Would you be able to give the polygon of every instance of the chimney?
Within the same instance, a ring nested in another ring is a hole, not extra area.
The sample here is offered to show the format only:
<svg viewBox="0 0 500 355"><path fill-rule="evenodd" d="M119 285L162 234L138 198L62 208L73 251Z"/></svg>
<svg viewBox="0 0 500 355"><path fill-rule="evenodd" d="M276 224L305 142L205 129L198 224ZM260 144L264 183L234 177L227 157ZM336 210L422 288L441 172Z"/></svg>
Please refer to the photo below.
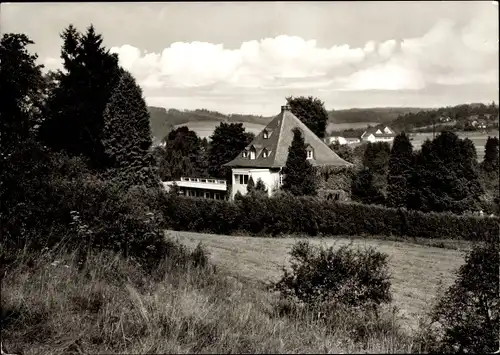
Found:
<svg viewBox="0 0 500 355"><path fill-rule="evenodd" d="M285 106L281 106L281 112L290 111L290 107L287 105L283 105Z"/></svg>

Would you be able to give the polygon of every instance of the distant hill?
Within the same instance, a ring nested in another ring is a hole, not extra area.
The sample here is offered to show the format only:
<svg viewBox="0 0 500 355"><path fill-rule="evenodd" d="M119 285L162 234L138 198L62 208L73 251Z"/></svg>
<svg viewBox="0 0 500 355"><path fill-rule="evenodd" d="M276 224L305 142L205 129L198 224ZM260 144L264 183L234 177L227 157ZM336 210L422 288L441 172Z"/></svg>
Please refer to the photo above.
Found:
<svg viewBox="0 0 500 355"><path fill-rule="evenodd" d="M356 108L340 110L328 110L330 128L336 125L344 126L341 130L362 130L360 123L388 124L397 129L406 129L420 127L432 124L432 117L438 115L448 115L455 119L461 116L466 117L473 113L477 114L498 112L498 105L486 105L478 103L462 105L437 109L433 109L409 107ZM151 126L155 144L162 140L174 126L196 122L239 122L263 125L267 125L273 118L264 116L233 114L228 115L206 109L188 110L167 109L153 106L148 107L151 118ZM346 127L351 123L353 127Z"/></svg>
<svg viewBox="0 0 500 355"><path fill-rule="evenodd" d="M395 120L400 116L410 113L416 113L425 110L424 108L398 107L387 107L385 108L357 108L341 110L332 110L328 112L330 121L337 124L346 123L371 122L387 124Z"/></svg>
<svg viewBox="0 0 500 355"><path fill-rule="evenodd" d="M450 119L450 120L464 123L472 117L477 115L479 119L487 115L492 121L498 121L498 113L499 109L497 104L493 103L488 105L481 103L475 103L471 104L465 104L454 106L450 106L433 109L429 109L403 114L398 117L392 122L392 126L397 129L409 131L413 129L420 128L433 125L433 123L438 122L440 117L445 117Z"/></svg>
<svg viewBox="0 0 500 355"><path fill-rule="evenodd" d="M227 115L217 112L204 109L190 110L181 111L176 109L168 109L150 106L148 108L150 115L150 119L151 127L155 143L161 141L169 132L174 126L194 122L212 121L225 122L242 122L266 125L271 121L271 117L267 117L251 115L245 115L235 114Z"/></svg>

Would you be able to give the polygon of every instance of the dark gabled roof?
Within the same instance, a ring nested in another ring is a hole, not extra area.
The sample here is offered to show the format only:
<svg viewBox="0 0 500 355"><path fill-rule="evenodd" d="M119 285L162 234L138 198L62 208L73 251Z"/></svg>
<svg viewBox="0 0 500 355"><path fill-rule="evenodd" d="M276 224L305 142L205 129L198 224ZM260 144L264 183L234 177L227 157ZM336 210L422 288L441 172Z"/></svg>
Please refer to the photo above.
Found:
<svg viewBox="0 0 500 355"><path fill-rule="evenodd" d="M341 137L346 138L352 139L355 138L360 139L361 134L359 132L353 131L345 131L341 136Z"/></svg>
<svg viewBox="0 0 500 355"><path fill-rule="evenodd" d="M303 132L305 143L310 145L314 151L314 158L309 160L313 166L351 166L352 164L342 159L334 152L303 123L285 106L282 110L255 138L245 149L247 150L252 146L261 148L257 150L256 159L251 159L243 157L241 152L236 158L224 165L231 167L281 168L285 166L288 155L288 149L292 142L293 138L293 129L298 128ZM263 135L264 129L273 132L268 139L264 139ZM266 148L270 153L267 158L263 158L261 153L263 148Z"/></svg>

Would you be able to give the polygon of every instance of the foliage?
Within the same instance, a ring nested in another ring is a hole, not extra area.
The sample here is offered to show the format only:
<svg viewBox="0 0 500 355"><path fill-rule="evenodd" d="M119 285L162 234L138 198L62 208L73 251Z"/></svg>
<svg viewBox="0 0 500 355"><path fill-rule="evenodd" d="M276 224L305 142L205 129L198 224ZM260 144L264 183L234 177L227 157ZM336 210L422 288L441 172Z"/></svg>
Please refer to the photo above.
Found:
<svg viewBox="0 0 500 355"><path fill-rule="evenodd" d="M101 169L106 167L106 157L102 143L104 123L103 113L112 94L120 79L121 71L118 65L118 58L116 54L111 54L102 44L103 40L101 35L97 34L93 26L88 27L85 34L80 33L71 25L62 32L63 45L61 55L63 61L64 71L59 71L56 78L58 82L48 100L48 110L47 117L40 127L40 139L49 147L56 150L63 150L74 156L81 155L90 159L89 162L94 168Z"/></svg>
<svg viewBox="0 0 500 355"><path fill-rule="evenodd" d="M304 123L314 134L320 138L324 138L328 119L328 114L324 106L324 102L317 98L311 96L307 97L302 96L298 97L293 97L291 96L286 98L287 103L290 107L292 113Z"/></svg>
<svg viewBox="0 0 500 355"><path fill-rule="evenodd" d="M376 184L376 178L379 181L383 179L378 175L373 172L369 169L364 168L354 175L352 179L351 189L352 199L359 202L367 204L385 204L385 197L381 190L382 190L381 186Z"/></svg>
<svg viewBox="0 0 500 355"><path fill-rule="evenodd" d="M211 142L207 157L209 168L208 166L209 175L216 178L227 178L230 173L230 169L222 166L235 158L254 138L253 134L245 131L242 123L229 123L221 122L219 126L216 127L211 137L210 136Z"/></svg>
<svg viewBox="0 0 500 355"><path fill-rule="evenodd" d="M247 187L247 194L252 194L255 190L255 183L252 176L250 176L248 180Z"/></svg>
<svg viewBox="0 0 500 355"><path fill-rule="evenodd" d="M294 135L293 140L288 150L288 157L284 169L283 190L287 191L296 196L305 195L316 195L318 187L318 179L316 170L307 159L306 148L304 138L300 130L297 127L293 132Z"/></svg>
<svg viewBox="0 0 500 355"><path fill-rule="evenodd" d="M427 140L422 146L421 151L416 154L414 165L415 169L409 182L411 192L408 201L408 208L421 210L425 212L430 211L442 212L449 211L456 213L462 213L468 210L477 211L480 196L483 192L479 180L475 147L469 139L460 139L452 132L445 131L441 133L432 141Z"/></svg>
<svg viewBox="0 0 500 355"><path fill-rule="evenodd" d="M351 167L321 167L319 169L321 178L320 179L319 186L320 190L338 190L342 191L345 196L351 196L351 185L354 174L356 173L355 168Z"/></svg>
<svg viewBox="0 0 500 355"><path fill-rule="evenodd" d="M171 131L164 139L165 144L165 148L162 148L160 156L160 169L161 179L165 181L177 180L183 176L208 177L206 162L206 148L203 144L203 141L197 136L196 132L189 130L185 125Z"/></svg>
<svg viewBox="0 0 500 355"><path fill-rule="evenodd" d="M394 140L390 155L389 161L387 183L387 198L386 202L389 207L404 207L406 206L409 193L407 185L413 171L413 148L408 136L404 132L397 135Z"/></svg>
<svg viewBox="0 0 500 355"><path fill-rule="evenodd" d="M338 142L334 142L334 143L330 145L330 149L331 149L341 158L348 162L353 163L354 163L354 156L353 149L350 147L346 145L342 145Z"/></svg>
<svg viewBox="0 0 500 355"><path fill-rule="evenodd" d="M250 196L240 196L234 201L220 201L179 196L165 198L161 207L165 222L165 227L177 230L228 234L246 231L253 234L274 236L290 234L323 235L354 235L401 236L427 238L477 240L487 240L498 237L499 217L489 218L467 215L462 216L450 213L425 213L417 211L327 200L306 196L298 197L285 193L265 199L256 199ZM247 229L250 224L253 230Z"/></svg>
<svg viewBox="0 0 500 355"><path fill-rule="evenodd" d="M152 142L148 111L141 90L130 73L124 72L105 109L104 114L103 146L105 151L109 176L125 186L138 185L143 185L147 187L157 187L159 183L155 161L150 149Z"/></svg>
<svg viewBox="0 0 500 355"><path fill-rule="evenodd" d="M388 256L371 248L365 250L355 249L350 246L342 246L336 250L332 246L327 249L321 248L315 248L306 241L300 241L293 246L291 252L291 271L284 268L282 278L273 285L273 289L279 291L283 298L290 298L309 305L322 305L326 304L330 307L346 306L351 307L364 307L369 306L377 309L381 304L390 302L392 298L390 291L390 280L388 270Z"/></svg>
<svg viewBox="0 0 500 355"><path fill-rule="evenodd" d="M386 174L388 166L391 149L389 143L385 142L379 142L371 143L369 141L364 152L363 161L363 165L371 171L376 174Z"/></svg>
<svg viewBox="0 0 500 355"><path fill-rule="evenodd" d="M499 265L499 244L496 240L489 243L476 245L466 257L466 263L459 268L456 281L446 292L432 311L432 320L438 327L434 334L430 335L431 348L434 352L443 353L492 353L498 349L500 326Z"/></svg>
<svg viewBox="0 0 500 355"><path fill-rule="evenodd" d="M37 54L33 55L28 52L27 46L34 43L25 34L3 34L0 44L0 74L2 83L1 88L2 104L0 108L0 156L2 160L2 167L9 157L22 142L32 136L42 118L46 88L46 83L41 72L42 66L36 64Z"/></svg>
<svg viewBox="0 0 500 355"><path fill-rule="evenodd" d="M268 190L265 185L262 179L260 178L259 178L255 186L255 193L258 194L265 196L269 195L268 194Z"/></svg>
<svg viewBox="0 0 500 355"><path fill-rule="evenodd" d="M485 153L483 161L481 165L481 169L487 173L496 172L498 175L499 163L499 139L496 137L488 137L485 146Z"/></svg>
<svg viewBox="0 0 500 355"><path fill-rule="evenodd" d="M451 119L451 121L456 121L464 126L467 122L470 116L475 115L491 115L489 120L493 121L498 120L498 105L493 102L488 105L482 104L464 104L451 107L452 106L438 108L433 110L426 110L422 109L416 112L410 112L399 116L390 124L396 129L409 131L413 128L428 126L438 123L441 117L447 117Z"/></svg>

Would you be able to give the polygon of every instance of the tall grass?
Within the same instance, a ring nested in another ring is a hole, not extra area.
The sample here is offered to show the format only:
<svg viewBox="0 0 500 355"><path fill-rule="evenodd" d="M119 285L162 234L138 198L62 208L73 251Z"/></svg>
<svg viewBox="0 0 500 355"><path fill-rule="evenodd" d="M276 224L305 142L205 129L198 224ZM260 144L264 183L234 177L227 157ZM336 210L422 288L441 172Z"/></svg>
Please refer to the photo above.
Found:
<svg viewBox="0 0 500 355"><path fill-rule="evenodd" d="M400 331L394 313L386 308L378 319L366 315L340 310L332 310L322 317L279 300L277 296L261 288L217 271L212 267L194 268L188 264L181 266L169 261L159 265L164 279L158 280L131 261L108 251L89 254L86 265L78 272L76 254L61 254L56 256L39 253L30 264L20 258L6 270L3 279L1 305L3 351L20 354L103 353L362 353L409 353L418 351L411 338Z"/></svg>

